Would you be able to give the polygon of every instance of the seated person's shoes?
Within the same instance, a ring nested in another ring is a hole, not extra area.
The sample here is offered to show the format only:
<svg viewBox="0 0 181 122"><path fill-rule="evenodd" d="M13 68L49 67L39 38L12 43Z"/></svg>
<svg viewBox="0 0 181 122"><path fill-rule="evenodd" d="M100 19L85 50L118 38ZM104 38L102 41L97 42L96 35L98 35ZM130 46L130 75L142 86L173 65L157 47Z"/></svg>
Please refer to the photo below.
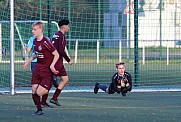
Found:
<svg viewBox="0 0 181 122"><path fill-rule="evenodd" d="M126 97L126 93L122 93L121 92L122 96Z"/></svg>
<svg viewBox="0 0 181 122"><path fill-rule="evenodd" d="M97 82L96 81L94 89L94 93L97 94L99 89L98 87L99 83Z"/></svg>

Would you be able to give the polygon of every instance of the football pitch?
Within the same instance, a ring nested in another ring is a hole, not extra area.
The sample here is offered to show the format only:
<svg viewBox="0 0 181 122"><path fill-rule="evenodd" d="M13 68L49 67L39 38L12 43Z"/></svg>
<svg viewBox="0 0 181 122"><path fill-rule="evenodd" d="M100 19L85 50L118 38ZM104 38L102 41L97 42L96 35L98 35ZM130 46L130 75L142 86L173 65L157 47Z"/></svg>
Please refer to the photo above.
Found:
<svg viewBox="0 0 181 122"><path fill-rule="evenodd" d="M8 94L0 95L1 100L0 101L0 122L118 122L116 121L125 122L181 122L181 115L180 117L181 110L181 92L171 91L173 92L164 92L134 92L128 93L126 97L124 97L119 94L114 94L110 95L102 92L95 94L91 92L64 92L59 96L59 100L63 106L60 107L53 105L53 108L44 108L44 115L39 116L35 116L31 115L36 111L36 109L33 103L32 98L30 93L26 94L16 94L12 96ZM50 99L52 96L52 92L49 95L48 104Z"/></svg>

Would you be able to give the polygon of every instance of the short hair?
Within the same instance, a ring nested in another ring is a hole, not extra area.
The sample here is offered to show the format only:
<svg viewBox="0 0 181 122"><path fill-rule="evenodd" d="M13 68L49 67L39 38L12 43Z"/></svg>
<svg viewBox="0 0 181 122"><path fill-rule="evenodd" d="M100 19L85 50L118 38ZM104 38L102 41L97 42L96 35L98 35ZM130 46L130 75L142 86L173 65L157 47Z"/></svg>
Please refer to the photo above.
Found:
<svg viewBox="0 0 181 122"><path fill-rule="evenodd" d="M41 21L37 21L39 22L35 22L32 24L32 28L35 26L40 26L38 27L42 29L43 31L44 29L44 23Z"/></svg>
<svg viewBox="0 0 181 122"><path fill-rule="evenodd" d="M116 63L116 67L117 69L119 65L124 65L125 67L125 62L120 62Z"/></svg>
<svg viewBox="0 0 181 122"><path fill-rule="evenodd" d="M70 22L68 21L70 20L64 19L60 20L58 23L59 27L60 27L64 25L69 25Z"/></svg>

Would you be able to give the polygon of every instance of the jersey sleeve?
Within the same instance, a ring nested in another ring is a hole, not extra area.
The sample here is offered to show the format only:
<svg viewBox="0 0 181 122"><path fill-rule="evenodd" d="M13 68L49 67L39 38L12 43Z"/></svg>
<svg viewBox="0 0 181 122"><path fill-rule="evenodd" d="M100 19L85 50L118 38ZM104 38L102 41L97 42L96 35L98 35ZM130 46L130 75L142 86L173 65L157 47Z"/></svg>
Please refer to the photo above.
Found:
<svg viewBox="0 0 181 122"><path fill-rule="evenodd" d="M64 39L60 39L61 41L60 40L58 45L59 47L58 46L60 55L62 55L63 58L68 62L70 62L70 59L65 51L65 45L63 45L63 41L62 40ZM60 36L60 38L61 38L61 37Z"/></svg>
<svg viewBox="0 0 181 122"><path fill-rule="evenodd" d="M32 53L33 56L35 54L33 44L35 37L33 36L31 37L30 38L26 46L27 47L31 49ZM36 58L31 62L37 62L37 58Z"/></svg>
<svg viewBox="0 0 181 122"><path fill-rule="evenodd" d="M60 34L56 33L53 35L52 42L54 46L57 50L60 55L68 62L70 62L70 59L65 51L66 41L64 36Z"/></svg>
<svg viewBox="0 0 181 122"><path fill-rule="evenodd" d="M26 46L32 49L33 45L33 42L35 38L33 35L29 40Z"/></svg>
<svg viewBox="0 0 181 122"><path fill-rule="evenodd" d="M130 86L129 91L133 90L132 89L132 77L128 72L127 74L127 79Z"/></svg>
<svg viewBox="0 0 181 122"><path fill-rule="evenodd" d="M115 73L112 77L112 83L115 91L117 91L117 73Z"/></svg>
<svg viewBox="0 0 181 122"><path fill-rule="evenodd" d="M132 79L131 74L128 78L128 81L132 87Z"/></svg>

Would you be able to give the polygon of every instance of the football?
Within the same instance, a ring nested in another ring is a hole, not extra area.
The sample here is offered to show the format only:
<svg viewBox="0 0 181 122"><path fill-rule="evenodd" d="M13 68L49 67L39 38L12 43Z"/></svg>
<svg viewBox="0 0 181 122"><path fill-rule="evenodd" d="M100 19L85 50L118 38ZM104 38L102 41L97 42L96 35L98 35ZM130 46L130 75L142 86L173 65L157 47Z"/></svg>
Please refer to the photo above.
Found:
<svg viewBox="0 0 181 122"><path fill-rule="evenodd" d="M125 87L126 85L122 79L121 82L121 87Z"/></svg>

